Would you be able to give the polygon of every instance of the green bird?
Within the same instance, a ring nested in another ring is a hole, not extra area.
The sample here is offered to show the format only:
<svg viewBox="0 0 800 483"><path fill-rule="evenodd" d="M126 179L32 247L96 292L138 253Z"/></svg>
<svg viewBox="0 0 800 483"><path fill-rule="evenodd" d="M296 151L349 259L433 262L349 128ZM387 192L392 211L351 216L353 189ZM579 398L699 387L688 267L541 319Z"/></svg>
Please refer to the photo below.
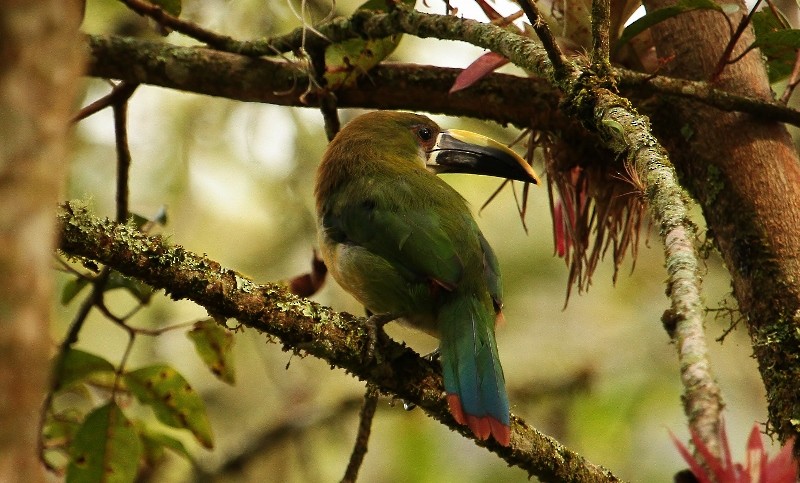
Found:
<svg viewBox="0 0 800 483"><path fill-rule="evenodd" d="M496 256L476 224L466 201L435 173L473 173L538 183L537 175L523 159L506 146L481 135L459 130L443 130L427 117L410 113L377 111L365 114L346 124L329 145L318 169L315 187L318 236L322 257L334 279L372 313L386 320L394 319L437 337L449 410L457 423L467 425L478 438L484 440L491 435L500 445L510 445L510 413L503 372L499 361L495 337L495 323L502 319L502 283Z"/></svg>

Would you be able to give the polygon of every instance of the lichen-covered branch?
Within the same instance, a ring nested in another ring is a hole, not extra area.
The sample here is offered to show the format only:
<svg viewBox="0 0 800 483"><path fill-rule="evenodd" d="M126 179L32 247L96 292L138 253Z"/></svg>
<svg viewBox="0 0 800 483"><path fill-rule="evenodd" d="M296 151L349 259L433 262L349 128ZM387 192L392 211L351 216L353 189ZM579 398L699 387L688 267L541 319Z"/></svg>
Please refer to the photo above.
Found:
<svg viewBox="0 0 800 483"><path fill-rule="evenodd" d="M237 100L303 107L316 107L316 95L308 92L309 78L303 64L252 58L205 48L176 46L165 43L115 36L90 35L86 38L91 55L88 73L93 76L147 84ZM461 69L423 65L384 63L373 69L354 86L342 87L336 91L338 107L347 107L422 110L435 113L467 116L536 129L560 131L565 120L556 110L559 98L552 86L542 79L521 77L503 74L491 74L470 88L453 94L449 91ZM741 111L775 121L800 126L800 112L781 104L729 93L712 87L707 83L645 74L624 69L612 69L622 92L638 97L663 94L696 100L724 111Z"/></svg>
<svg viewBox="0 0 800 483"><path fill-rule="evenodd" d="M697 256L694 244L694 231L688 215L682 189L678 183L666 153L651 132L647 118L639 115L625 104L621 104L615 95L601 91L597 97L595 116L612 149L627 156L626 162L634 168L635 180L643 191L658 227L664 245L665 263L668 274L668 293L672 306L665 312L664 323L677 347L680 363L681 380L684 386L684 407L690 426L713 452L717 453L721 447L719 439L720 414L722 407L721 393L710 368L703 322L703 307L700 293Z"/></svg>
<svg viewBox="0 0 800 483"><path fill-rule="evenodd" d="M82 204L73 202L64 205L58 216L61 226L61 250L68 255L104 264L126 275L142 280L157 289L163 289L172 299L189 299L202 306L215 317L234 318L244 325L277 337L284 349L310 354L377 386L380 390L418 405L432 417L466 437L472 437L468 429L454 422L449 413L442 389L441 377L435 366L405 346L386 338L379 338L374 352L381 356L366 360L366 348L370 342L364 320L297 297L275 283L258 285L234 271L220 266L217 262L167 243L160 236L147 236L129 225L124 225L92 216ZM609 482L620 481L607 470L592 464L531 427L520 418L512 416L512 438L510 447L503 447L490 440L476 443L495 453L510 465L518 466L543 481Z"/></svg>
<svg viewBox="0 0 800 483"><path fill-rule="evenodd" d="M603 74L607 74L610 69L610 28L611 24L610 17L610 0L593 0L592 5L592 49L590 55L590 59L592 64L597 71Z"/></svg>
<svg viewBox="0 0 800 483"><path fill-rule="evenodd" d="M91 35L86 38L91 53L89 71L92 76L130 81L237 100L303 107L318 107L317 95L309 90L310 80L304 64L252 58L205 48L180 47L168 44L121 37ZM373 69L354 86L336 90L337 106L343 107L422 110L434 113L465 116L545 130L561 130L567 121L557 110L558 98L553 88L544 80L503 74L491 74L465 91L448 94L461 69L409 64L382 64Z"/></svg>

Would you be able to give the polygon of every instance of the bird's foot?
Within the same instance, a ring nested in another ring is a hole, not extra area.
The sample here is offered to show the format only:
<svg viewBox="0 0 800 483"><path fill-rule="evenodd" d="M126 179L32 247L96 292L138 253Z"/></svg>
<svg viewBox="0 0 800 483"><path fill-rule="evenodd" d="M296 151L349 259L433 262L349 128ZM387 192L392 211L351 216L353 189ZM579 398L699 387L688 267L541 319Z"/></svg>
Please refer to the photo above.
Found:
<svg viewBox="0 0 800 483"><path fill-rule="evenodd" d="M375 359L378 364L382 363L382 361L376 359L375 349L378 342L378 338L385 334L383 331L383 327L388 323L398 318L398 316L394 314L375 314L369 316L366 322L367 329L369 340L366 355L366 360L369 361Z"/></svg>

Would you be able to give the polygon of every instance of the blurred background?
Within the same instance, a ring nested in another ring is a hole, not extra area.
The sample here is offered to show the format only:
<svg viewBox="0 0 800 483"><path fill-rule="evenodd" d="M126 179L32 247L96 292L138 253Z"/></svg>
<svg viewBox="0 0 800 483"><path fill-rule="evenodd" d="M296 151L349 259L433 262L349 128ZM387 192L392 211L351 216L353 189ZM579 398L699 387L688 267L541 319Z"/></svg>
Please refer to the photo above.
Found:
<svg viewBox="0 0 800 483"><path fill-rule="evenodd" d="M669 481L684 465L667 432L688 441L676 351L659 321L667 303L661 243L656 233L644 227L634 271L628 258L614 287L610 260L600 266L587 293L574 293L565 307L567 271L564 261L554 256L552 228L546 189L532 188L527 217L528 234L521 225L511 190L507 188L478 216L477 210L500 184L494 179L449 174L444 178L471 202L483 232L498 254L504 277L507 324L498 331L498 345L509 388L512 412L593 462L610 468L617 476L630 481ZM161 231L168 239L261 282L285 280L308 271L315 241L312 188L315 170L326 144L322 118L317 110L249 104L142 86L129 103L129 136L132 158L130 193L132 211L150 217L166 206L169 222ZM203 470L212 472L266 434L267 442L242 472L230 474L229 481L327 482L341 479L354 441L364 384L316 359L293 356L255 331L243 330L235 333L236 386L229 387L210 375L183 331L171 331L155 338L138 337L128 368L166 361L183 374L205 399L215 435L216 449L204 451L186 434L174 432L190 448ZM361 476L364 482L525 481L528 476L427 417L418 409L405 412L400 401L381 398ZM724 312L709 312L707 324L712 366L724 393L726 423L735 461L743 461L746 438L753 423L766 420L764 392L744 329L733 330L721 343L713 341L731 326L731 317ZM96 214L113 217L116 162L111 111L107 109L77 124L67 198L88 200ZM287 32L301 24L299 3L209 0L184 2L183 16L216 31L244 39ZM469 45L405 37L391 60L465 67L483 51ZM156 35L146 22L112 0L88 0L84 32ZM136 326L154 328L206 318L204 309L159 295L130 322ZM118 362L128 340L125 332L95 314L84 329L78 347ZM702 283L707 308L734 307L728 276L718 257L706 258ZM466 119L432 116L441 126L473 130L507 143L517 138L518 130ZM364 310L331 279L313 299L334 309L362 315ZM386 330L424 355L437 345L429 337L391 325ZM160 474L159 481L192 481L198 475L177 456ZM106 81L87 79L83 106L110 91ZM60 341L78 305L58 306L60 323L54 329L54 340ZM128 294L111 292L108 301L120 314L136 304ZM307 5L306 20L317 21L329 13L330 4ZM467 0L452 1L463 15L482 18ZM361 1L337 1L333 11L346 15ZM360 113L356 110L341 110L343 123ZM171 33L169 42L188 45L187 38ZM430 0L430 9L442 13L445 6Z"/></svg>

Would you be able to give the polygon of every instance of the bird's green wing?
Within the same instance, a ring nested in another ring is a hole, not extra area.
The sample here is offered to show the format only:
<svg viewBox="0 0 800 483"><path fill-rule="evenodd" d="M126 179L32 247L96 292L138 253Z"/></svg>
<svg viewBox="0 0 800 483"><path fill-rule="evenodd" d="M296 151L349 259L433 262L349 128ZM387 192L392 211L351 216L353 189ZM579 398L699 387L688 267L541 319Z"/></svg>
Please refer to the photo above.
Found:
<svg viewBox="0 0 800 483"><path fill-rule="evenodd" d="M502 280L499 266L499 262L493 250L481 232L479 230L478 234L481 248L483 252L484 272L484 276L486 280L490 294L498 311L502 308L503 304L502 297Z"/></svg>
<svg viewBox="0 0 800 483"><path fill-rule="evenodd" d="M427 210L424 205L401 203L396 196L377 196L364 195L345 203L333 201L323 211L323 226L328 237L336 242L358 245L385 259L409 281L430 280L451 291L462 278L463 266L457 250L457 245L444 227L448 224L435 210Z"/></svg>

